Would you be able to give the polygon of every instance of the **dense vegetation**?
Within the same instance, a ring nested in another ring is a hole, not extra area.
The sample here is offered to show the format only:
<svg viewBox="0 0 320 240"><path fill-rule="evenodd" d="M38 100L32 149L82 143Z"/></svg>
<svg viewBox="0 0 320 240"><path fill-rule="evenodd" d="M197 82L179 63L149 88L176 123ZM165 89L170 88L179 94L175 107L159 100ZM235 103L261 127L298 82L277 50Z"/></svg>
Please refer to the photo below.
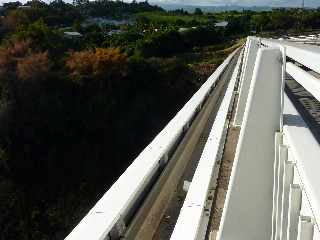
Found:
<svg viewBox="0 0 320 240"><path fill-rule="evenodd" d="M0 239L62 239L83 216L93 204L109 187L134 158L198 88L224 57L232 51L237 40L253 31L298 31L320 28L320 10L277 9L269 12L228 12L212 14L205 14L198 8L193 15L183 10L167 11L146 2L130 4L118 1L76 1L71 5L58 0L47 4L35 0L24 5L18 2L4 4L1 10L0 37ZM215 28L215 22L225 19L230 24L225 28ZM71 31L78 31L77 37L66 34Z"/></svg>

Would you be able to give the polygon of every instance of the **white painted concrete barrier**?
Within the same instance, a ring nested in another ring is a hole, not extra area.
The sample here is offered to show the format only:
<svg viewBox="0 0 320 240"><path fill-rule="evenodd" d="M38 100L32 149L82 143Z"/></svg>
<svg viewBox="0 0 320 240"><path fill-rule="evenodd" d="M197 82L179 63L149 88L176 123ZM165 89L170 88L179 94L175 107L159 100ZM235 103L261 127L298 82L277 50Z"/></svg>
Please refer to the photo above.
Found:
<svg viewBox="0 0 320 240"><path fill-rule="evenodd" d="M159 170L168 160L168 154L192 119L208 96L210 91L215 85L220 76L238 50L237 49L224 61L203 85L168 124L155 138L140 154L128 168L97 203L65 239L68 240L102 240L107 239L113 235L118 236L126 229L126 219L129 213L134 210L135 206L152 180Z"/></svg>
<svg viewBox="0 0 320 240"><path fill-rule="evenodd" d="M206 144L197 167L182 208L170 240L196 240L205 239L211 208L210 202L213 202L208 199L208 195L212 195L214 191L217 176L213 173L217 173L217 163L221 158L223 151L224 144L227 126L227 118L234 94L234 90L238 75L242 56L239 58L232 77L227 89L226 93L222 102L211 130Z"/></svg>
<svg viewBox="0 0 320 240"><path fill-rule="evenodd" d="M282 67L281 62L282 54L278 47L277 49L259 49L255 66L242 126L236 152L234 165L232 171L222 218L217 238L223 240L266 240L271 238L272 224L272 213L273 167L275 151L274 133L280 130L281 109Z"/></svg>
<svg viewBox="0 0 320 240"><path fill-rule="evenodd" d="M250 40L249 42L249 36L246 41L245 47L244 48L243 59L240 75L240 79L238 89L238 91L240 91L243 80L244 71L245 67L246 67L248 54Z"/></svg>
<svg viewBox="0 0 320 240"><path fill-rule="evenodd" d="M317 78L292 63L287 63L286 65L286 69L289 75L290 75L301 85L308 91L319 101L320 101L320 79ZM319 64L320 66L320 61Z"/></svg>
<svg viewBox="0 0 320 240"><path fill-rule="evenodd" d="M319 175L320 163L319 159L320 153L320 146L312 134L309 128L288 97L285 98L283 143L288 146L289 153L287 162L293 163L294 169L293 177L289 177L287 184L290 184L298 189L298 197L291 199L286 196L283 197L283 203L288 201L289 209L283 209L282 216L288 215L289 220L288 222L287 229L283 228L281 231L286 231L287 233L282 235L288 237L288 239L295 239L298 235L301 239L320 239L320 192ZM310 218L310 221L301 220L301 216L306 216ZM311 227L312 229L312 238L311 237ZM291 206L296 206L295 208Z"/></svg>
<svg viewBox="0 0 320 240"><path fill-rule="evenodd" d="M263 44L270 47L277 47L280 45L285 47L287 56L305 66L311 69L316 72L320 73L320 47L306 44L293 43L288 41L285 41L261 39L262 44Z"/></svg>
<svg viewBox="0 0 320 240"><path fill-rule="evenodd" d="M253 87L257 79L252 79L248 101L245 112L246 117L243 123L225 205L217 239L225 240L244 239L249 240L253 239L290 240L304 239L320 240L320 234L319 222L320 218L320 183L319 179L320 161L320 146L303 120L287 96L278 93L283 89L280 70L282 67L282 80L287 72L319 101L320 97L320 80L303 69L308 68L320 74L320 51L318 47L299 44L283 41L260 39L255 38L265 46L270 47L282 47L283 57L273 56L273 61L281 60L277 63L265 62L265 67L268 71L255 72L254 78L263 78L266 84L279 84L275 93L266 89ZM276 136L275 138L269 135L269 143L261 135L267 136L267 132ZM289 57L289 61L297 61L301 67L290 62L286 63L285 57ZM279 113L268 113L272 108ZM264 95L266 91L269 95ZM274 155L270 151L274 151Z"/></svg>
<svg viewBox="0 0 320 240"><path fill-rule="evenodd" d="M245 109L248 97L249 90L256 59L257 58L257 54L259 47L259 43L257 39L248 37L248 46L247 55L245 60L242 78L241 82L242 82L240 89L239 98L238 102L235 116L234 121L234 125L237 126L241 126L243 119Z"/></svg>

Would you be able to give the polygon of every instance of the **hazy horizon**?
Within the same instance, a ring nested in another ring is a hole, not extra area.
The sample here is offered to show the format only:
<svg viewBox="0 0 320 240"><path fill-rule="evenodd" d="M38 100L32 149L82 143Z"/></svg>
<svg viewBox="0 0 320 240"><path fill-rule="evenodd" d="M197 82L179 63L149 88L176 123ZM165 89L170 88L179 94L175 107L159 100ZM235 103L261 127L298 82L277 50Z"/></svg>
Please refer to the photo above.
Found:
<svg viewBox="0 0 320 240"><path fill-rule="evenodd" d="M249 7L255 7L253 6L261 7L259 6L268 7L300 7L303 0L149 0L150 4L182 5L199 6L226 6L235 5ZM320 7L320 0L305 0L305 7ZM0 4L8 2L14 2L17 0L10 0L8 1L4 0L0 0ZM125 0L125 2L132 2L132 0ZM24 3L28 1L24 0L21 2ZM44 2L50 2L49 0ZM65 2L71 2L70 0ZM141 0L136 1L141 2Z"/></svg>
<svg viewBox="0 0 320 240"><path fill-rule="evenodd" d="M250 7L258 6L277 7L300 7L302 4L302 0L151 0L148 2L152 3L171 4L187 5L208 6L225 6L236 5ZM319 7L320 5L320 1L318 0L305 0L305 6L308 7Z"/></svg>

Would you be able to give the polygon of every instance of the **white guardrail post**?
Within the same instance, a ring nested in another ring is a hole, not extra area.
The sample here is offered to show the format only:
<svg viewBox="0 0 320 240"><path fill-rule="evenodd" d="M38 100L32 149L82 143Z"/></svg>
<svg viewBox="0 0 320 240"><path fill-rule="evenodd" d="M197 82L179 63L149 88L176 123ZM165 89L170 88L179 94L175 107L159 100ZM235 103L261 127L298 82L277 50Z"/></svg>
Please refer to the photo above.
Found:
<svg viewBox="0 0 320 240"><path fill-rule="evenodd" d="M220 106L215 120L212 127L207 141L203 151L190 186L178 219L171 237L170 240L198 240L205 239L207 229L207 225L209 221L212 201L213 196L209 196L209 192L213 193L216 186L216 180L218 176L218 168L217 163L221 159L228 127L227 120L228 115L233 99L235 86L238 76L242 55L238 59L238 60L234 71L223 100Z"/></svg>
<svg viewBox="0 0 320 240"><path fill-rule="evenodd" d="M255 240L259 239L264 240L271 238L272 224L272 209L273 173L275 150L275 143L274 134L280 131L281 107L281 95L283 70L282 65L282 53L279 48L273 49L265 49L261 48L258 52L247 102L245 109L243 121L232 171L222 218L217 238L221 240Z"/></svg>
<svg viewBox="0 0 320 240"><path fill-rule="evenodd" d="M259 47L259 43L256 39L249 37L248 38L248 48L247 52L246 59L244 59L242 76L241 81L240 87L239 98L236 110L236 112L234 120L234 126L241 126L247 101L248 97L249 90L252 78L253 71Z"/></svg>

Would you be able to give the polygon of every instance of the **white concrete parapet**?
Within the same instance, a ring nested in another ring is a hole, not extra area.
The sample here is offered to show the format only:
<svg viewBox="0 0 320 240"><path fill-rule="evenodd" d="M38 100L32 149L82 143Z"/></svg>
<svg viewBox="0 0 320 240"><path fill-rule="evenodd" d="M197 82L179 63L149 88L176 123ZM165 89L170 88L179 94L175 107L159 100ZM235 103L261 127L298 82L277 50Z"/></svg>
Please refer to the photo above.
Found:
<svg viewBox="0 0 320 240"><path fill-rule="evenodd" d="M285 98L284 117L283 144L288 147L288 155L287 159L282 159L287 163L293 164L293 172L289 171L294 175L290 176L283 186L288 189L290 186L297 186L294 188L299 189L301 197L295 200L288 197L286 192L282 199L282 204L284 205L295 206L295 209L285 208L282 210L281 221L285 221L287 217L289 220L280 231L282 232L282 237L288 237L288 239L294 239L298 236L302 239L320 239L320 192L319 175L320 163L319 159L320 153L320 146L312 134L309 128L292 103L288 97ZM296 211L295 215L290 215L291 211ZM305 217L306 215L309 219L307 222ZM293 237L289 235L293 233ZM312 232L312 237L309 236Z"/></svg>
<svg viewBox="0 0 320 240"><path fill-rule="evenodd" d="M134 210L135 205L159 170L168 160L168 155L186 127L188 127L194 116L199 110L217 81L237 51L236 50L222 63L212 75L159 134L155 138L140 154L128 168L72 231L66 238L66 240L100 240L108 239L112 234L119 235L126 229L126 220L128 213Z"/></svg>
<svg viewBox="0 0 320 240"><path fill-rule="evenodd" d="M296 61L310 69L318 73L320 73L320 48L316 46L305 44L293 43L288 41L284 41L265 39L261 39L262 44L263 44L270 47L277 47L280 45L285 47L286 49L286 55L292 59Z"/></svg>
<svg viewBox="0 0 320 240"><path fill-rule="evenodd" d="M251 82L253 72L257 56L257 53L259 49L259 43L257 39L248 37L247 43L248 47L247 51L246 58L243 65L243 71L241 81L239 97L235 116L234 121L234 125L237 126L241 126L243 119L245 109L248 97L249 90Z"/></svg>
<svg viewBox="0 0 320 240"><path fill-rule="evenodd" d="M280 240L284 239L288 240L295 239L320 239L320 230L319 226L320 216L320 193L319 176L318 172L320 168L319 158L320 154L320 146L312 134L309 128L291 102L286 95L283 114L284 120L283 134L281 134L281 140L276 150L281 152L281 149L285 149L289 153L285 156L280 156L275 158L275 169L277 165L277 171L274 172L277 179L277 185L274 189L274 193L277 197L274 203L274 208L273 223L275 222L275 228L271 239ZM271 41L262 39L261 41L264 45L271 46L283 46L286 50L286 55L303 66L309 68L318 73L320 69L320 49L314 46L298 44L283 41L279 42L274 40ZM286 72L290 75L301 85L319 101L320 99L320 79L315 77L303 69L288 61L286 64Z"/></svg>
<svg viewBox="0 0 320 240"><path fill-rule="evenodd" d="M287 63L286 66L287 73L290 75L301 85L309 92L319 101L320 101L320 79L317 78L292 63ZM319 64L320 66L320 61Z"/></svg>
<svg viewBox="0 0 320 240"><path fill-rule="evenodd" d="M282 54L279 48L275 49L265 49L261 48L258 52L244 115L243 121L231 176L219 231L216 239L227 240L255 240L259 239L264 240L271 238L272 224L272 205L273 201L272 197L273 185L273 165L275 152L274 147L275 146L274 133L280 130L282 81L282 72L283 70L281 62Z"/></svg>

